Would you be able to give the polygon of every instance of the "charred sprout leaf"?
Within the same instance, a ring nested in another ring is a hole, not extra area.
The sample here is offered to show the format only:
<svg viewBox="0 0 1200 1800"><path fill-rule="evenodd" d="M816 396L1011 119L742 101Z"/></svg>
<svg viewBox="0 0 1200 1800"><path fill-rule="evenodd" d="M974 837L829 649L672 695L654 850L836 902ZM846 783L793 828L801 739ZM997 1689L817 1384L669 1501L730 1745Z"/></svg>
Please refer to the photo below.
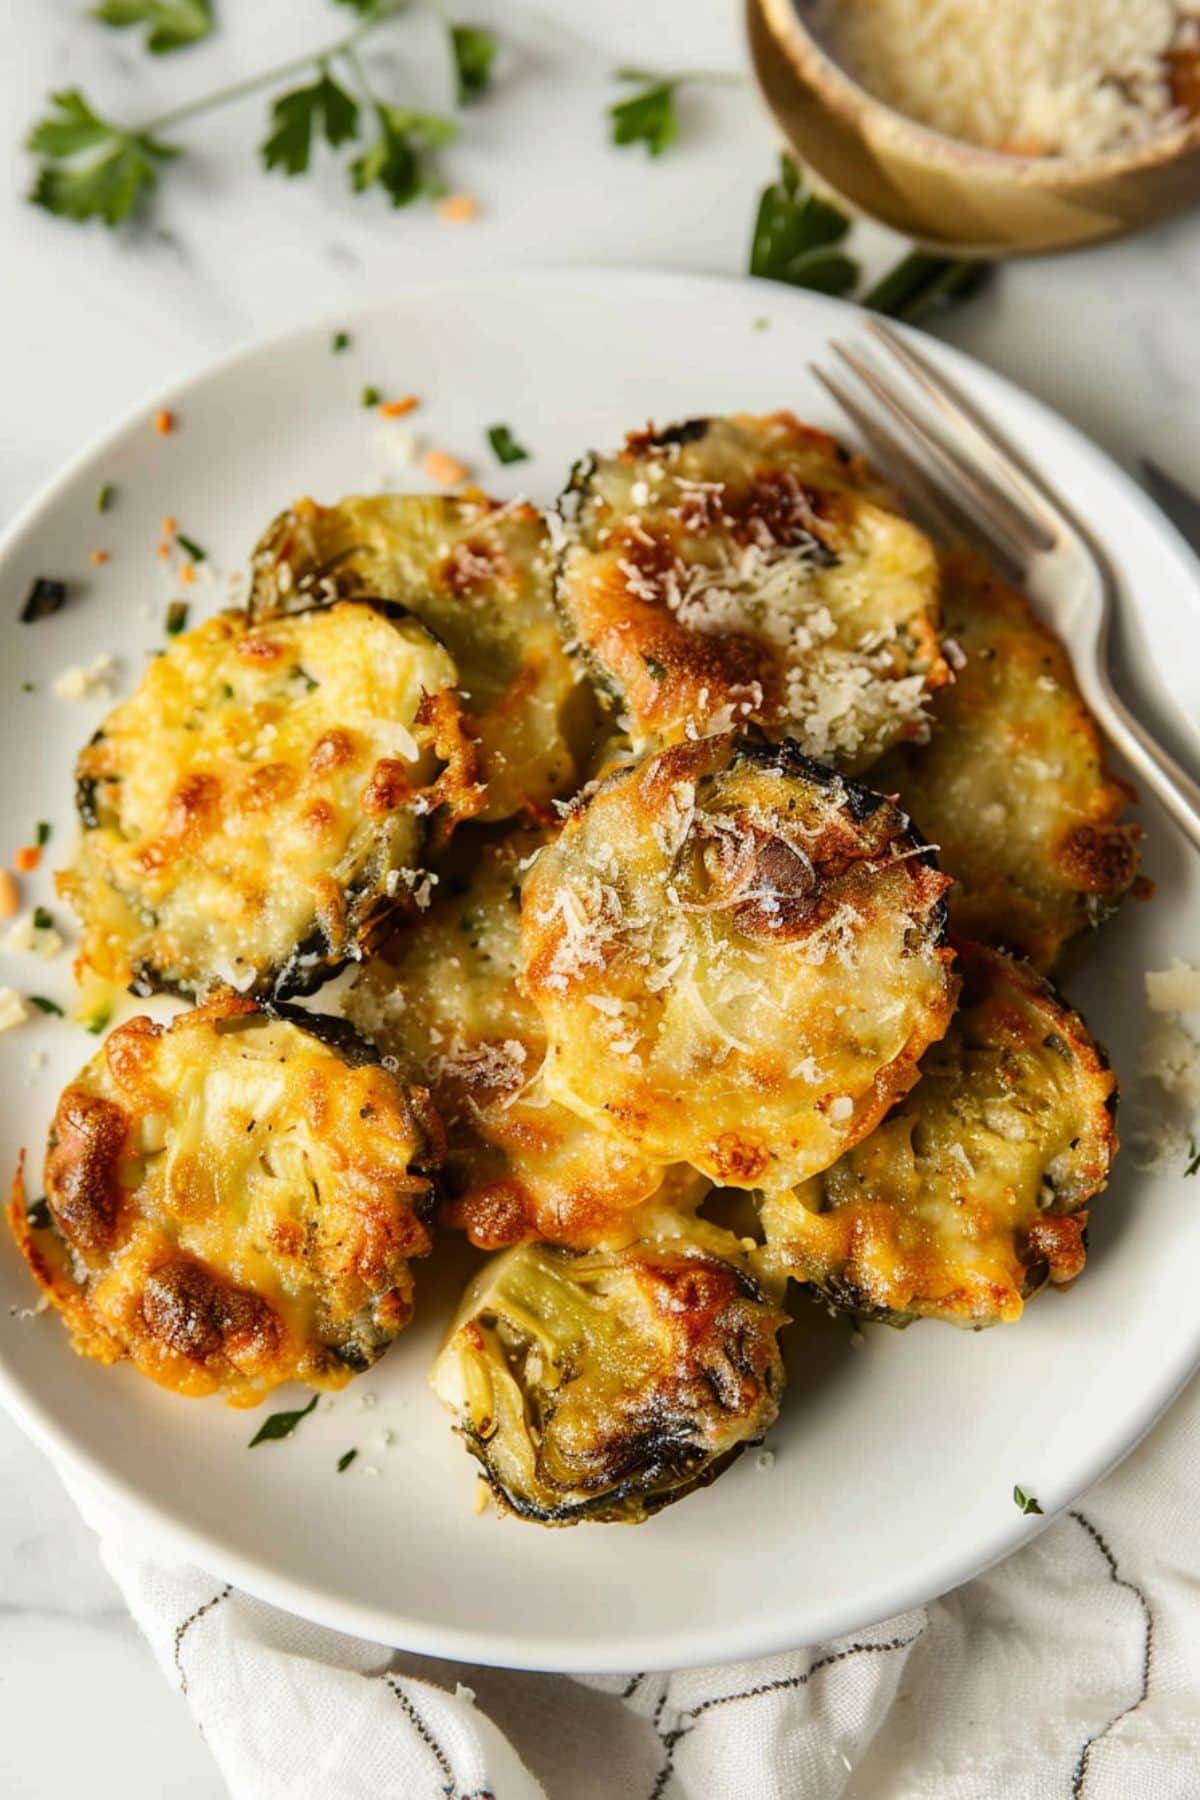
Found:
<svg viewBox="0 0 1200 1800"><path fill-rule="evenodd" d="M622 70L617 72L617 79L650 82L627 99L609 107L613 144L623 147L642 142L651 156L661 156L678 138L678 120L675 103L678 80L651 77L646 71Z"/></svg>
<svg viewBox="0 0 1200 1800"><path fill-rule="evenodd" d="M339 1474L345 1471L356 1458L358 1454L357 1448L351 1448L340 1456L337 1461L336 1467Z"/></svg>
<svg viewBox="0 0 1200 1800"><path fill-rule="evenodd" d="M316 1408L318 1396L314 1393L307 1406L302 1409L277 1412L269 1415L249 1442L249 1447L254 1447L262 1442L280 1440L291 1436L301 1420L307 1416Z"/></svg>
<svg viewBox="0 0 1200 1800"><path fill-rule="evenodd" d="M147 28L145 47L152 55L168 54L198 42L210 35L213 29L211 0L103 0L91 12L92 17L109 26L120 28L145 24Z"/></svg>
<svg viewBox="0 0 1200 1800"><path fill-rule="evenodd" d="M1016 1485L1013 1490L1013 1501L1024 1515L1040 1515L1044 1512L1037 1499L1027 1494L1020 1486Z"/></svg>
<svg viewBox="0 0 1200 1800"><path fill-rule="evenodd" d="M44 996L31 994L28 998L31 1004L43 1014L60 1017L64 1016L64 1009L55 1001Z"/></svg>
<svg viewBox="0 0 1200 1800"><path fill-rule="evenodd" d="M955 260L915 250L906 256L864 295L861 303L867 308L911 324L921 324L934 315L970 298L982 289L991 278L992 266L980 260Z"/></svg>
<svg viewBox="0 0 1200 1800"><path fill-rule="evenodd" d="M786 154L781 159L780 179L763 190L754 226L749 269L751 275L836 295L849 294L858 283L860 270L856 262L835 248L845 239L851 222L832 204L804 190L800 169Z"/></svg>
<svg viewBox="0 0 1200 1800"><path fill-rule="evenodd" d="M356 135L358 126L358 107L353 97L323 70L318 80L311 85L293 90L275 100L272 107L272 131L260 148L266 169L280 167L288 177L305 173L309 168L314 134L321 132L330 146L336 148Z"/></svg>
<svg viewBox="0 0 1200 1800"><path fill-rule="evenodd" d="M442 192L442 184L427 159L429 153L451 142L458 134L453 122L440 116L378 103L375 108L378 132L374 141L351 165L351 185L360 192L377 184L389 197L394 208L405 206L420 196Z"/></svg>
<svg viewBox="0 0 1200 1800"><path fill-rule="evenodd" d="M487 29L470 25L450 25L450 39L456 72L458 104L463 104L481 95L490 85L492 65L497 47L495 35Z"/></svg>
<svg viewBox="0 0 1200 1800"><path fill-rule="evenodd" d="M36 577L19 616L20 622L27 623L37 622L58 612L64 606L67 596L67 587L65 582L54 578Z"/></svg>
<svg viewBox="0 0 1200 1800"><path fill-rule="evenodd" d="M489 427L486 434L490 445L499 462L506 465L528 460L530 454L514 437L510 428L503 423Z"/></svg>
<svg viewBox="0 0 1200 1800"><path fill-rule="evenodd" d="M564 1526L584 1518L639 1520L712 1479L749 1442L758 1441L774 1421L784 1379L776 1337L785 1319L776 1302L752 1277L737 1238L701 1221L674 1218L669 1232L616 1251L578 1254L544 1245L523 1245L492 1260L475 1279L434 1369L434 1385L499 1501L521 1517Z"/></svg>
<svg viewBox="0 0 1200 1800"><path fill-rule="evenodd" d="M336 3L348 7L367 20L382 11L388 0L336 0Z"/></svg>
<svg viewBox="0 0 1200 1800"><path fill-rule="evenodd" d="M97 115L78 89L55 91L50 97L59 114L36 123L27 139L27 148L41 158L29 200L53 214L80 222L99 217L111 228L131 216L158 179L157 163L177 156L180 152L144 133L111 123Z"/></svg>

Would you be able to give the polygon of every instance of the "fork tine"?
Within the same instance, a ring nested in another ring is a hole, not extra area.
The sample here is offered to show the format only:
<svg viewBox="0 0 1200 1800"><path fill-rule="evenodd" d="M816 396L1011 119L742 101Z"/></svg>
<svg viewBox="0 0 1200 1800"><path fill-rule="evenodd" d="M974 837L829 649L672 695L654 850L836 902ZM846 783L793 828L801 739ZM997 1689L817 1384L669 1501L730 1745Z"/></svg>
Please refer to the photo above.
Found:
<svg viewBox="0 0 1200 1800"><path fill-rule="evenodd" d="M924 394L957 432L967 439L979 460L985 465L993 480L1005 483L1032 514L1043 539L1038 548L1050 550L1071 527L1054 500L1017 451L979 412L954 384L920 352L883 320L869 317L866 324L877 340L897 359Z"/></svg>
<svg viewBox="0 0 1200 1800"><path fill-rule="evenodd" d="M926 455L941 471L945 484L958 491L961 504L995 535L1029 557L1042 547L1040 529L992 481L956 452L939 431L933 428L916 408L883 380L870 363L846 345L834 339L830 345L882 407L919 442Z"/></svg>
<svg viewBox="0 0 1200 1800"><path fill-rule="evenodd" d="M958 504L953 494L937 482L893 432L863 407L844 385L813 362L809 369L855 426L886 472L895 472L899 487L919 501L919 507L948 537L959 537L985 551L1011 580L1021 582L1027 573L1009 543L995 538Z"/></svg>

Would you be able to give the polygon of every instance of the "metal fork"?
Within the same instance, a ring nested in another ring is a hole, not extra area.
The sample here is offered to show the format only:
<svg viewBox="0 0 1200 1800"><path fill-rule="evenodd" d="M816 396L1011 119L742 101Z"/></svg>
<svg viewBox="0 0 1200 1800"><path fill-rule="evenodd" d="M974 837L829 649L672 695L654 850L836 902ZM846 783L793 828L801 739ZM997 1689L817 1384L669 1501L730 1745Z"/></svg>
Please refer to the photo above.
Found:
<svg viewBox="0 0 1200 1800"><path fill-rule="evenodd" d="M1009 578L1021 584L1067 645L1082 695L1106 734L1200 852L1200 785L1163 748L1114 690L1108 666L1108 636L1114 605L1114 581L1102 553L1045 482L948 378L905 338L880 319L865 321L889 367L836 340L830 346L855 379L855 388L814 364L811 369L917 509L991 558Z"/></svg>

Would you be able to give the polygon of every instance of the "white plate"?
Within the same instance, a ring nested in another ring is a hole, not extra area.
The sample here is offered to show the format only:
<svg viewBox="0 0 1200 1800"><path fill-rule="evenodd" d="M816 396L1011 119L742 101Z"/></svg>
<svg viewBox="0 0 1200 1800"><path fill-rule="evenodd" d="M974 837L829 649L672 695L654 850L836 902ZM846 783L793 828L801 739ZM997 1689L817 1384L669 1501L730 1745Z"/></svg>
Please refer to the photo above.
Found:
<svg viewBox="0 0 1200 1800"><path fill-rule="evenodd" d="M134 1374L75 1359L55 1318L12 1318L33 1296L11 1243L0 1243L0 1392L36 1438L142 1517L171 1548L278 1604L348 1631L455 1658L559 1670L625 1670L740 1658L845 1632L946 1591L1032 1535L1011 1496L1018 1481L1053 1515L1129 1449L1178 1389L1200 1356L1200 1319L1187 1283L1200 1258L1200 1194L1181 1175L1139 1176L1126 1155L1093 1215L1091 1264L1071 1294L1041 1298L1017 1327L969 1336L930 1323L901 1334L874 1328L856 1349L847 1326L797 1299L789 1347L791 1381L769 1468L751 1454L713 1486L637 1529L591 1526L555 1532L473 1513L474 1469L426 1386L426 1373L457 1275L455 1253L419 1272L419 1323L379 1366L303 1423L293 1440L246 1449L259 1416L170 1396ZM118 652L127 688L161 637L165 600L186 591L196 613L219 603L219 589L173 587L156 552L160 518L168 512L227 569L239 568L262 526L283 503L306 491L326 500L392 475L398 486L420 483L386 448L389 430L359 404L363 384L424 399L409 425L469 460L493 489L550 500L575 454L646 420L782 406L838 427L805 365L858 322L843 304L766 284L580 271L450 281L248 350L146 406L72 466L13 528L0 550L0 662L6 687L0 714L0 861L44 818L55 823L50 863L64 856L72 829L71 760L106 708L53 698L52 679L63 666ZM1122 579L1126 663L1161 700L1170 684L1187 716L1200 718L1200 570L1160 516L1113 465L1052 414L967 359L926 343L1053 477L1105 540ZM1142 1018L1141 971L1200 953L1200 865L1147 807L1147 867L1161 888L1154 905L1131 904L1087 949L1071 988L1130 1084ZM58 1088L96 1047L76 1026L48 1018L0 1038L0 1149L6 1166L28 1144L36 1195L43 1134ZM15 616L35 573L69 578L72 600L62 614L27 628ZM68 965L0 955L0 982L67 998ZM506 421L536 460L496 470L482 431ZM151 422L159 404L177 413L178 431L160 439ZM95 494L106 480L117 492L113 511L98 518ZM332 326L352 332L352 350L330 354ZM53 902L48 870L28 884L34 898ZM334 1463L351 1446L360 1456L343 1476ZM93 546L112 551L106 567L88 566Z"/></svg>

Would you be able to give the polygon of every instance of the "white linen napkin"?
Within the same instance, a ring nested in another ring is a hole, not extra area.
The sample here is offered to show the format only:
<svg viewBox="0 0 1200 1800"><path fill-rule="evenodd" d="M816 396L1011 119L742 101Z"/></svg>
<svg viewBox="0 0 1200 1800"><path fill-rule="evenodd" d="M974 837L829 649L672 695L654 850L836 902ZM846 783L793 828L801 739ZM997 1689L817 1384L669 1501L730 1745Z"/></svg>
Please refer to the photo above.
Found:
<svg viewBox="0 0 1200 1800"><path fill-rule="evenodd" d="M235 1800L605 1800L1065 1800L1195 1800L1200 1791L1200 1542L1195 1503L1200 1466L1200 1379L1124 1466L1010 1559L940 1601L836 1641L745 1664L663 1674L573 1678L462 1667L407 1655L302 1622L192 1567L166 1567L139 1545L137 1527L72 1483L83 1512L101 1535L103 1556L168 1679L182 1689Z"/></svg>

